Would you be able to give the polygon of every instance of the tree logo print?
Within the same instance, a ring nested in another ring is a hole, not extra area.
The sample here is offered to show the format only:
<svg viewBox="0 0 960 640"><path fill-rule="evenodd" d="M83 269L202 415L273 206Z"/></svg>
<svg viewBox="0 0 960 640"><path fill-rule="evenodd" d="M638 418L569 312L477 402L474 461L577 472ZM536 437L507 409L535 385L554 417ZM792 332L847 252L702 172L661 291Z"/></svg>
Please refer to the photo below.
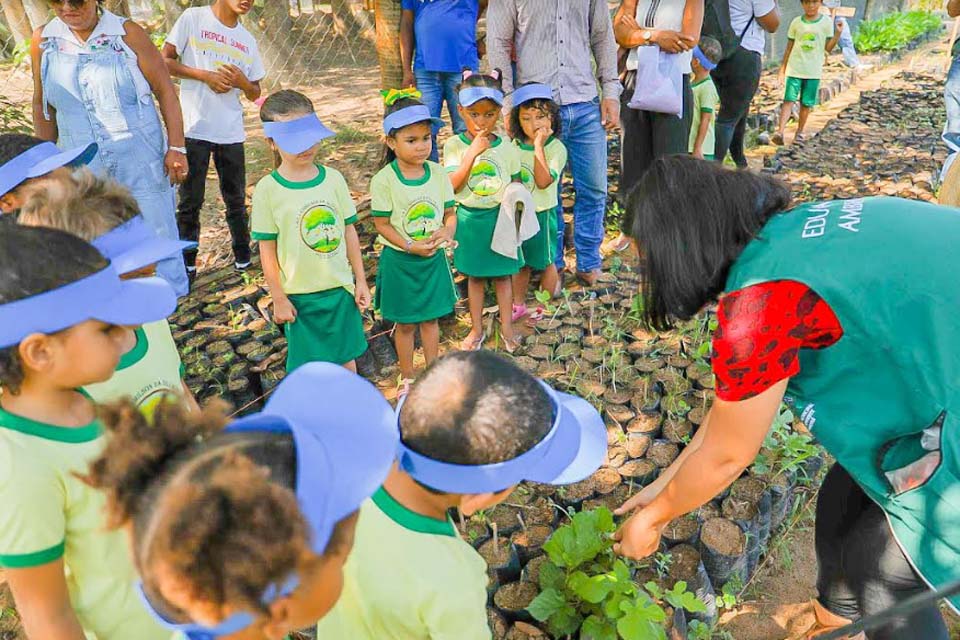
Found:
<svg viewBox="0 0 960 640"><path fill-rule="evenodd" d="M521 182L531 193L534 192L536 187L532 168L525 164L522 164L520 172Z"/></svg>
<svg viewBox="0 0 960 640"><path fill-rule="evenodd" d="M430 237L435 226L434 222L437 218L437 212L433 204L428 201L421 201L415 203L409 207L405 214L403 222L404 230L413 241L417 241L424 240Z"/></svg>
<svg viewBox="0 0 960 640"><path fill-rule="evenodd" d="M324 254L332 253L340 247L342 240L342 232L337 223L337 218L332 209L322 204L311 208L301 217L300 230L302 239L310 248L319 253Z"/></svg>
<svg viewBox="0 0 960 640"><path fill-rule="evenodd" d="M805 33L801 39L801 49L806 52L812 52L816 48L816 44L817 38L815 34L811 33Z"/></svg>
<svg viewBox="0 0 960 640"><path fill-rule="evenodd" d="M488 159L482 159L475 162L470 174L468 181L468 186L472 193L478 196L483 197L491 196L497 194L503 187L503 181L501 177L499 167L492 161Z"/></svg>

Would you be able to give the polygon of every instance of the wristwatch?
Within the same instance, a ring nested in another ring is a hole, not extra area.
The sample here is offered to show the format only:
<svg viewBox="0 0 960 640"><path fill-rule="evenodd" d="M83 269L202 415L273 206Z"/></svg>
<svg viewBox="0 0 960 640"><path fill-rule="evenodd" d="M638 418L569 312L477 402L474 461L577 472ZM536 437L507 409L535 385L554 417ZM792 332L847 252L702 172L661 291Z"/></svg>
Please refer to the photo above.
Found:
<svg viewBox="0 0 960 640"><path fill-rule="evenodd" d="M184 147L169 146L169 151L172 151L180 153L186 155L188 150Z"/></svg>
<svg viewBox="0 0 960 640"><path fill-rule="evenodd" d="M405 249L407 253L409 253L412 246L413 242L410 238L406 240L406 245Z"/></svg>
<svg viewBox="0 0 960 640"><path fill-rule="evenodd" d="M646 43L650 43L652 36L652 31L650 30L644 30L641 34L642 37Z"/></svg>

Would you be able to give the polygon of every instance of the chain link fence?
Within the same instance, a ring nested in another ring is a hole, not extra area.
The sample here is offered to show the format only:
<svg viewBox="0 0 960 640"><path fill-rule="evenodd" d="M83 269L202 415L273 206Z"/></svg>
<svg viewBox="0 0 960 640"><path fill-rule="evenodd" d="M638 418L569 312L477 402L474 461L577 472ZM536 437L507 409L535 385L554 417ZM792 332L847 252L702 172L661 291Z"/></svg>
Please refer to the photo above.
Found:
<svg viewBox="0 0 960 640"><path fill-rule="evenodd" d="M349 78L359 73L376 75L378 64L374 1L383 3L376 15L382 20L399 20L399 0L255 0L253 9L243 20L244 25L257 39L267 71L266 86L271 90L281 87L303 87L326 83L337 78ZM0 0L0 104L3 113L10 113L13 106L28 107L32 92L29 49L32 32L50 20L51 14L46 0ZM167 33L181 13L188 7L209 5L211 0L106 0L106 6L112 11L131 17L147 29L157 46L161 47ZM0 119L0 126L5 130L17 129L22 123L13 114Z"/></svg>

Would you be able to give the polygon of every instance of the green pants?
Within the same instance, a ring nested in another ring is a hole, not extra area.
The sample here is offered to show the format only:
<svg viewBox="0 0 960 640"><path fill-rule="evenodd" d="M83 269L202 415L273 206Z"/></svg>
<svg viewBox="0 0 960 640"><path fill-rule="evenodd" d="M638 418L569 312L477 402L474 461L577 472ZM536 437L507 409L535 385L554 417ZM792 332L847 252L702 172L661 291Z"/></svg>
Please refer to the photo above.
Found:
<svg viewBox="0 0 960 640"><path fill-rule="evenodd" d="M796 102L799 100L802 106L811 108L817 105L818 101L820 79L804 79L793 77L787 77L784 98L784 102Z"/></svg>

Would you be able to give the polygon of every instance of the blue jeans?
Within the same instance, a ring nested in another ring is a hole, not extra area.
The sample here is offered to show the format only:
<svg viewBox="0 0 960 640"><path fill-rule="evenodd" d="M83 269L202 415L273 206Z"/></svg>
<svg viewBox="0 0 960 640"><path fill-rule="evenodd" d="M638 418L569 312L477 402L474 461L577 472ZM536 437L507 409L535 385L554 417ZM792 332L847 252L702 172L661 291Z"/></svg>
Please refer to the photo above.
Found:
<svg viewBox="0 0 960 640"><path fill-rule="evenodd" d="M414 73L417 87L422 93L421 100L428 108L433 117L441 118L443 105L445 101L453 128L454 133L460 133L466 130L465 124L458 111L458 100L456 88L461 81L462 73L452 72L433 72L415 68ZM433 140L433 149L430 160L437 162L439 157L436 138L436 131L434 131Z"/></svg>
<svg viewBox="0 0 960 640"><path fill-rule="evenodd" d="M945 86L945 93L946 123L943 138L951 152L960 151L960 56L956 56L953 61L947 75Z"/></svg>
<svg viewBox="0 0 960 640"><path fill-rule="evenodd" d="M607 189L607 134L601 123L600 102L598 97L589 102L569 104L560 106L561 128L560 138L568 150L568 165L571 172L576 196L573 210L574 216L574 243L578 271L583 273L601 268L600 247L603 240ZM561 271L564 266L564 225L562 200L557 210L558 220L558 248L556 264Z"/></svg>

